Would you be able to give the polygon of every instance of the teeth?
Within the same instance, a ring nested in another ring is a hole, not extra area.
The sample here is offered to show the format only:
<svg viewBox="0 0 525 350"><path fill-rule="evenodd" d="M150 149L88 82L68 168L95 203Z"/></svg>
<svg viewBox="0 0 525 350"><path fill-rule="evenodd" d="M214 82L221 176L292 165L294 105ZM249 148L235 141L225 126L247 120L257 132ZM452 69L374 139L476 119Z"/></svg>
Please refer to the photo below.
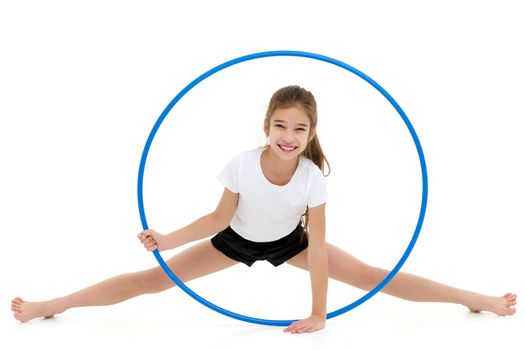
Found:
<svg viewBox="0 0 525 350"><path fill-rule="evenodd" d="M287 151L291 151L296 148L294 147L288 147L280 145L279 145L283 150Z"/></svg>

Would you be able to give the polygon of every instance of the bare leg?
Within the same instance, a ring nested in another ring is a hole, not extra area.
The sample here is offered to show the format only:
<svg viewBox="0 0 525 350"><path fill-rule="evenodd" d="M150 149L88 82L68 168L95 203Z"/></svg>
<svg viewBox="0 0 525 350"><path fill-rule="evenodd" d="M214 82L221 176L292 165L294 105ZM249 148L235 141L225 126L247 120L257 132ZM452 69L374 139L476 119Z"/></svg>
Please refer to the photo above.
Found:
<svg viewBox="0 0 525 350"><path fill-rule="evenodd" d="M381 291L387 294L411 301L428 302L443 302L460 304L466 306L473 312L490 311L500 315L513 315L516 310L512 306L516 304L517 295L508 293L501 297L494 297L456 288L432 281L428 279L399 271ZM327 244L329 265L329 277L365 290L370 290L383 280L389 271L365 264L346 252L330 244ZM306 250L288 261L291 265L308 270Z"/></svg>
<svg viewBox="0 0 525 350"><path fill-rule="evenodd" d="M11 307L16 319L23 322L39 317L50 317L74 307L98 306L115 304L145 293L157 293L172 287L173 283L159 266L148 270L133 273L129 273L116 276L61 298L40 302L27 302L19 298L13 299ZM237 261L232 260L214 248L209 239L193 246L170 258L167 263L175 274L184 282L192 280L235 265Z"/></svg>

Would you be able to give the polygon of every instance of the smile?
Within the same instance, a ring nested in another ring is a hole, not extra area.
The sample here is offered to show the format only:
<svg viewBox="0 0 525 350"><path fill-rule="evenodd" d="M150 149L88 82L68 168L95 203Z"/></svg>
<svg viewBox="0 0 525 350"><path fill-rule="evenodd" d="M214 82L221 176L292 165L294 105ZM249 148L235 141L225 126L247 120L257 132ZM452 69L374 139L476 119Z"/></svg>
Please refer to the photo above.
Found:
<svg viewBox="0 0 525 350"><path fill-rule="evenodd" d="M278 144L279 148L283 151L287 153L289 153L295 150L298 147L289 146L285 146Z"/></svg>

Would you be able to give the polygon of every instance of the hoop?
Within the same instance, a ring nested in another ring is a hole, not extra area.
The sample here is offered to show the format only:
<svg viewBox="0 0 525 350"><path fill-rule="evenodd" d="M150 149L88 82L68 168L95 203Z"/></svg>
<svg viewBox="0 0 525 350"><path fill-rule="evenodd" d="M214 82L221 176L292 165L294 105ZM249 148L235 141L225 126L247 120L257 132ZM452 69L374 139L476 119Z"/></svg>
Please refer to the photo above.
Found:
<svg viewBox="0 0 525 350"><path fill-rule="evenodd" d="M252 60L270 57L283 56L302 57L321 61L335 65L352 73L366 81L385 97L396 110L404 122L410 133L417 150L421 168L422 182L422 192L420 212L414 233L404 253L396 265L380 283L361 298L346 306L327 314L327 319L333 318L349 311L365 302L381 290L398 272L410 254L417 240L422 227L425 215L428 195L428 177L425 159L422 148L417 135L407 116L396 101L379 84L363 73L349 65L341 61L325 56L313 53L300 51L266 51L242 56L223 63L209 70L194 80L178 93L163 111L153 127L146 142L142 155L139 168L137 189L139 212L144 231L148 229L143 200L143 178L146 162L150 147L159 128L169 112L182 97L194 87L205 79L218 72L233 65ZM228 317L251 323L274 326L287 326L297 320L273 320L250 317L227 310L216 305L201 297L184 284L171 270L165 262L157 249L153 253L162 269L174 282L178 286L191 297L205 306Z"/></svg>

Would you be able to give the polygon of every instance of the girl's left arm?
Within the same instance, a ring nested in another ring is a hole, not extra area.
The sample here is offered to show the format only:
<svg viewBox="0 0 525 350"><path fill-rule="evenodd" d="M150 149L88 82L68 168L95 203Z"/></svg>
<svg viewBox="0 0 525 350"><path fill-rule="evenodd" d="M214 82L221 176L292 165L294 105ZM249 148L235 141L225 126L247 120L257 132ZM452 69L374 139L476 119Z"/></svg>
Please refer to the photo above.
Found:
<svg viewBox="0 0 525 350"><path fill-rule="evenodd" d="M309 241L307 250L308 266L310 273L312 293L312 313L309 318L297 321L293 323L283 331L295 333L313 332L324 328L326 320L326 313L328 278L328 259L325 238L325 204L313 208L309 208L309 235L308 237Z"/></svg>

